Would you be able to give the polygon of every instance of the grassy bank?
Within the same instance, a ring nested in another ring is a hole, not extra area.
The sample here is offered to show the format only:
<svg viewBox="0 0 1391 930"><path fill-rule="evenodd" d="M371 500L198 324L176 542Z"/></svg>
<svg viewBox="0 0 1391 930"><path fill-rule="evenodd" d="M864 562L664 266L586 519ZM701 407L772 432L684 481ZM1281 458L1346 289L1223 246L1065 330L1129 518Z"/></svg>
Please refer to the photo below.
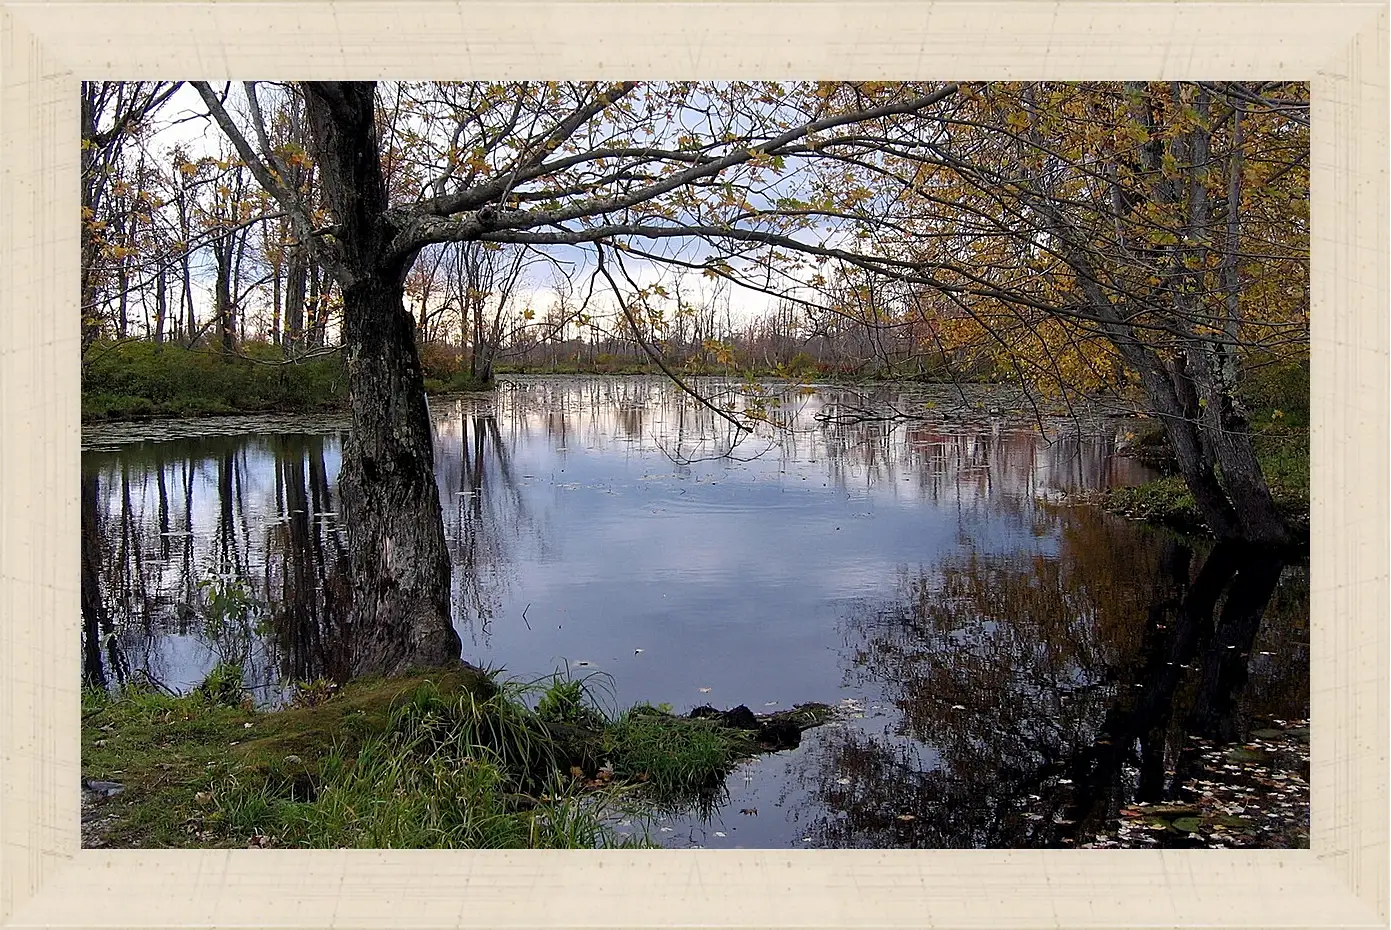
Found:
<svg viewBox="0 0 1391 930"><path fill-rule="evenodd" d="M220 847L575 848L643 844L646 837L619 834L612 826L620 815L690 803L718 788L737 760L758 750L754 734L709 720L673 716L668 709L640 706L611 717L598 710L585 683L561 678L531 685L500 683L492 676L462 667L401 678L354 681L340 690L321 684L301 688L292 707L258 712L243 697L237 673L224 674L188 696L170 696L145 687L84 694L82 736L84 777L122 784L121 792L100 802L102 845L121 847Z"/></svg>
<svg viewBox="0 0 1391 930"><path fill-rule="evenodd" d="M82 408L83 421L278 411L297 412L341 407L346 401L346 378L342 362L336 355L286 362L279 348L265 343L245 343L234 356L209 348L187 349L179 345L132 341L93 345L84 356Z"/></svg>

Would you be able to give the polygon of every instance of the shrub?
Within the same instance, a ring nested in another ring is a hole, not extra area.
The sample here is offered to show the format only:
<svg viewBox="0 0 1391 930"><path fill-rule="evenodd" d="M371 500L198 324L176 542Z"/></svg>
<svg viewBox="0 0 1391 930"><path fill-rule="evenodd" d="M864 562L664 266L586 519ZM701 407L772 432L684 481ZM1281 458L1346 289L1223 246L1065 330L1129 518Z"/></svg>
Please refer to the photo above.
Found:
<svg viewBox="0 0 1391 930"><path fill-rule="evenodd" d="M1309 423L1310 391L1310 368L1308 359L1290 360L1267 358L1255 358L1247 361L1240 393L1251 412L1252 426L1258 429L1271 426L1286 428L1307 428Z"/></svg>
<svg viewBox="0 0 1391 930"><path fill-rule="evenodd" d="M448 343L436 341L418 343L418 351L424 377L441 382L446 382L461 370L461 353L459 348Z"/></svg>
<svg viewBox="0 0 1391 930"><path fill-rule="evenodd" d="M229 706L239 706L242 702L244 691L244 671L242 665L224 662L218 662L196 690L198 694L211 703Z"/></svg>
<svg viewBox="0 0 1391 930"><path fill-rule="evenodd" d="M239 355L225 355L215 350L185 348L179 345L133 341L120 343L97 343L85 354L83 364L83 414L85 419L133 418L160 415L182 416L275 410L304 410L341 405L346 395L346 379L341 360L336 355L285 363L278 347L262 343L245 343Z"/></svg>

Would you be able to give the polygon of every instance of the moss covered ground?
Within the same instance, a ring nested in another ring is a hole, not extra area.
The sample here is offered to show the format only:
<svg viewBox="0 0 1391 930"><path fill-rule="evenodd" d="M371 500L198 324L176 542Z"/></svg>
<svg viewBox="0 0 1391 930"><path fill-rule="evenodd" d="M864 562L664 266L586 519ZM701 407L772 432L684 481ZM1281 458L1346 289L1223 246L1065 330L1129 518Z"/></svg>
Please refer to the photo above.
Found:
<svg viewBox="0 0 1391 930"><path fill-rule="evenodd" d="M123 785L121 792L99 800L90 792L86 803L102 829L89 833L89 843L115 847L588 848L645 843L645 837L619 836L610 827L620 818L707 801L736 762L760 749L752 732L643 705L610 717L596 707L584 683L560 678L530 685L507 682L465 666L389 679L364 679L336 688L321 682L302 686L290 706L259 710L244 698L236 673L218 672L217 685L176 697L145 686L83 694L82 751L84 779Z"/></svg>

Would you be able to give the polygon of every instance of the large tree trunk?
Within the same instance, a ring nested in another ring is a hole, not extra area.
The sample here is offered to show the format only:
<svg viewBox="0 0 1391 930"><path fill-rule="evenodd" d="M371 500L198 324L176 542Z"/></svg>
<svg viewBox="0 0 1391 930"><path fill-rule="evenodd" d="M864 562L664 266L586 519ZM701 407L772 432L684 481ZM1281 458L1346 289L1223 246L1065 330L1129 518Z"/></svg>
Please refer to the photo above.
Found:
<svg viewBox="0 0 1391 930"><path fill-rule="evenodd" d="M1208 359L1206 345L1195 339L1189 349L1166 363L1125 320L1099 288L1094 270L1086 257L1075 251L1068 255L1068 262L1078 271L1080 288L1091 309L1103 320L1102 331L1130 366L1138 372L1148 403L1165 427L1181 474L1205 523L1217 539L1262 544L1282 545L1291 542L1292 533L1277 509L1254 452L1249 429L1230 388L1225 387Z"/></svg>
<svg viewBox="0 0 1391 930"><path fill-rule="evenodd" d="M1207 366L1196 364L1200 349L1163 366L1152 353L1128 353L1128 357L1139 371L1147 399L1164 424L1181 475L1194 498L1198 511L1214 536L1223 540L1280 545L1290 542L1290 529L1277 509L1254 452L1247 423L1229 393L1220 389Z"/></svg>
<svg viewBox="0 0 1391 930"><path fill-rule="evenodd" d="M336 233L342 249L343 336L353 428L345 445L339 484L348 539L351 603L348 622L352 641L352 674L397 674L412 667L444 665L459 660L461 644L450 615L450 568L434 471L432 437L412 319L404 304L404 279L413 257L391 259L388 249L393 232L386 218L387 194L379 162L374 114L374 85L369 82L305 83L306 108L325 198L338 224Z"/></svg>

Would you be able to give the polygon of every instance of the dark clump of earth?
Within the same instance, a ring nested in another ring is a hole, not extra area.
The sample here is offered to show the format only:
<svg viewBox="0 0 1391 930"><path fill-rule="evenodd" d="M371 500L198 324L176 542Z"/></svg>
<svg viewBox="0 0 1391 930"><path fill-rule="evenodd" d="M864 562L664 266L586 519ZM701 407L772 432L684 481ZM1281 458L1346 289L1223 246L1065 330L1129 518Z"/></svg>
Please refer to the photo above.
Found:
<svg viewBox="0 0 1391 930"><path fill-rule="evenodd" d="M803 731L824 722L829 714L829 707L817 704L803 704L786 711L763 715L754 714L747 706L741 705L724 711L710 705L698 706L689 713L689 718L712 720L722 726L750 732L761 751L773 751L797 748L800 744L800 738Z"/></svg>

